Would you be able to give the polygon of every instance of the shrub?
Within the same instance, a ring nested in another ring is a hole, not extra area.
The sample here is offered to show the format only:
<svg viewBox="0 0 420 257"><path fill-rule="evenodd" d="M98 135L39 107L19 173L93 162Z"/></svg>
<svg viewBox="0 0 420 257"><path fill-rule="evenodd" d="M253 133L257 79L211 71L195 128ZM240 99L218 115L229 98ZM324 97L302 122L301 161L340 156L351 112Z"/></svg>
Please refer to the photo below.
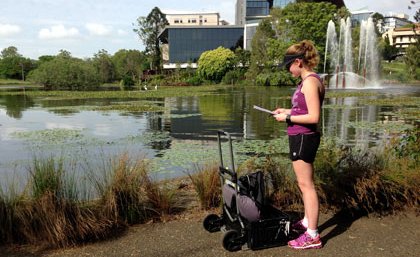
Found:
<svg viewBox="0 0 420 257"><path fill-rule="evenodd" d="M291 86L295 85L296 81L289 74L279 71L275 72L267 71L257 75L256 80L255 78L256 85L261 86Z"/></svg>
<svg viewBox="0 0 420 257"><path fill-rule="evenodd" d="M57 57L50 61L42 63L38 68L34 70L29 74L28 79L44 86L45 89L50 90L87 90L96 89L100 84L100 80L94 66L89 62L74 58L68 57Z"/></svg>
<svg viewBox="0 0 420 257"><path fill-rule="evenodd" d="M206 165L201 167L197 167L195 172L192 174L187 174L191 180L195 190L197 192L200 203L202 209L208 209L219 206L221 202L221 193L220 178L218 169L218 165Z"/></svg>
<svg viewBox="0 0 420 257"><path fill-rule="evenodd" d="M191 85L196 86L200 85L204 82L203 81L199 76L195 75L191 77L186 79L186 82Z"/></svg>
<svg viewBox="0 0 420 257"><path fill-rule="evenodd" d="M122 89L127 90L132 89L135 83L131 76L127 74L125 75L124 75L120 83L120 87L122 87Z"/></svg>
<svg viewBox="0 0 420 257"><path fill-rule="evenodd" d="M207 80L211 80L215 82L220 82L223 77L228 71L232 69L234 65L235 55L231 50L221 47L213 50L210 50L202 53L198 61L197 73L202 79Z"/></svg>
<svg viewBox="0 0 420 257"><path fill-rule="evenodd" d="M229 71L225 74L225 75L222 80L222 83L227 84L236 84L238 81L243 79L244 77L244 72L238 69L233 70Z"/></svg>
<svg viewBox="0 0 420 257"><path fill-rule="evenodd" d="M315 183L321 204L325 209L384 214L398 211L410 207L419 208L420 190L417 186L420 182L420 176L418 172L418 137L408 134L400 139L394 139L384 148L372 148L365 150L340 145L336 140L323 140L315 162ZM295 209L302 205L300 192L290 165L290 161L277 157L269 157L261 167L268 176L273 188L270 197L274 204L286 209Z"/></svg>

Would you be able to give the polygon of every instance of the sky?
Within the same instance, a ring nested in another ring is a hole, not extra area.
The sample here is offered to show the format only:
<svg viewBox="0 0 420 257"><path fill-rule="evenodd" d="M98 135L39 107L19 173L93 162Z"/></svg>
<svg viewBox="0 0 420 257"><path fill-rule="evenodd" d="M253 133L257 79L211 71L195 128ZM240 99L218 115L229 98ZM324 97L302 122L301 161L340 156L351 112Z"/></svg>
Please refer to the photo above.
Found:
<svg viewBox="0 0 420 257"><path fill-rule="evenodd" d="M43 55L56 55L61 50L69 51L74 57L85 58L93 57L94 54L103 49L112 55L120 49L131 49L144 50L144 46L133 29L137 27L137 18L141 16L147 16L156 5L165 13L170 13L182 11L219 12L220 18L229 22L234 26L235 8L236 0L155 0L151 1L137 0L0 0L0 51L10 46L14 46L18 49L18 53L25 57L35 59ZM413 6L417 7L409 11L410 0L345 0L345 3L350 10L356 10L362 8L386 14L390 12L409 14L412 21L416 9L420 8L420 0Z"/></svg>

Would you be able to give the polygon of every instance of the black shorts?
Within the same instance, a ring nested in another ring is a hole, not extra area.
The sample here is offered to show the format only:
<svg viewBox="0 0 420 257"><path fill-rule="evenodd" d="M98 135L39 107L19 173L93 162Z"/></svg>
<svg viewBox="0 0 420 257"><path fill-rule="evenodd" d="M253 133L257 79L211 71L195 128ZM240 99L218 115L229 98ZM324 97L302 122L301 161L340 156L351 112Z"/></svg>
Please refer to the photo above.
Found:
<svg viewBox="0 0 420 257"><path fill-rule="evenodd" d="M305 134L289 135L289 158L293 161L302 160L308 163L313 163L315 159L316 155L320 142L320 133L318 132L309 134Z"/></svg>

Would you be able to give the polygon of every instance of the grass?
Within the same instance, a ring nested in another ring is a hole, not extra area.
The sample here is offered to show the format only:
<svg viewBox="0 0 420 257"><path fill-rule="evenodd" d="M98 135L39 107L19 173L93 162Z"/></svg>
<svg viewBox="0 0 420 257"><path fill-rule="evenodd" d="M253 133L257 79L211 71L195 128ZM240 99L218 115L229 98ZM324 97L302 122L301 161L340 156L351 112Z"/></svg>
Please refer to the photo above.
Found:
<svg viewBox="0 0 420 257"><path fill-rule="evenodd" d="M193 185L199 199L200 203L202 209L209 209L220 206L221 200L221 187L219 173L218 164L208 164L197 167L194 173L188 175Z"/></svg>
<svg viewBox="0 0 420 257"><path fill-rule="evenodd" d="M161 220L177 211L175 190L163 183L152 180L149 176L148 165L146 159L140 159L133 163L125 153L118 158L103 162L110 165L103 169L101 174L96 175L90 174L90 178L96 190L98 198L87 200L79 195L85 190L77 187L74 177L68 175L69 171L63 167L69 167L61 160L57 160L53 158L35 159L30 168L30 179L22 192L18 193L13 190L0 193L0 243L5 244L31 244L54 248L71 246L84 242L94 241L111 237L129 225L145 222L152 219Z"/></svg>
<svg viewBox="0 0 420 257"><path fill-rule="evenodd" d="M390 62L384 61L383 60L381 64L382 66L382 76L381 76L383 80L393 81L405 83L419 83L419 81L412 78L407 74L407 70L408 70L406 65L403 61L399 61L398 60ZM417 78L419 77L420 73L420 68L417 68L416 72L417 74Z"/></svg>
<svg viewBox="0 0 420 257"><path fill-rule="evenodd" d="M419 132L410 130L405 132L404 137L391 139L385 148L379 147L375 149L359 149L340 145L336 140L324 139L319 151L315 165L315 182L323 210L384 214L394 213L409 208L415 208L419 212L420 192L418 185L420 181L420 175L418 169L420 147ZM248 168L242 168L242 174L252 172L256 170L262 170L266 176L269 201L284 210L301 211L302 205L301 194L295 180L295 176L289 160L277 155L268 155L262 164L255 159L245 164ZM220 187L218 181L217 169L211 165L200 169L190 177L200 200L201 206L206 209L218 206L219 202L213 200L219 197Z"/></svg>
<svg viewBox="0 0 420 257"><path fill-rule="evenodd" d="M4 85L23 85L27 86L32 85L32 84L26 81L19 80L13 79L1 79L0 77L0 87Z"/></svg>
<svg viewBox="0 0 420 257"><path fill-rule="evenodd" d="M351 148L342 146L337 147L337 143L333 141L326 141L321 148L315 163L318 187L321 194L321 200L327 208L337 210L343 209L383 214L395 212L410 207L418 208L420 193L417 184L420 178L420 174L417 172L418 168L419 155L411 156L400 155L395 149L404 148L403 153L418 153L419 145L418 130L410 130L407 134L411 141L407 141L404 137L391 139L388 143L383 144L388 146L366 149ZM399 179L403 173L404 180Z"/></svg>

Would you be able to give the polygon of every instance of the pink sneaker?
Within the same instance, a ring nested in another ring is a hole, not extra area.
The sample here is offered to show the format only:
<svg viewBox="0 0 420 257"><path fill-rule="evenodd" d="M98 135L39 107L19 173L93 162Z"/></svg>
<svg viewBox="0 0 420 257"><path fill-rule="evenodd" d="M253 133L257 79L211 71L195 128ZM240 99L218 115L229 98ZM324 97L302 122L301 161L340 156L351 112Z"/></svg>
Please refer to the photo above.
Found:
<svg viewBox="0 0 420 257"><path fill-rule="evenodd" d="M319 234L317 237L313 238L306 232L302 234L296 239L288 242L289 247L293 248L294 249L317 249L322 248L322 244Z"/></svg>
<svg viewBox="0 0 420 257"><path fill-rule="evenodd" d="M302 222L304 220L300 220L291 225L292 230L299 231L301 231L302 232L307 230L307 227L304 226Z"/></svg>

